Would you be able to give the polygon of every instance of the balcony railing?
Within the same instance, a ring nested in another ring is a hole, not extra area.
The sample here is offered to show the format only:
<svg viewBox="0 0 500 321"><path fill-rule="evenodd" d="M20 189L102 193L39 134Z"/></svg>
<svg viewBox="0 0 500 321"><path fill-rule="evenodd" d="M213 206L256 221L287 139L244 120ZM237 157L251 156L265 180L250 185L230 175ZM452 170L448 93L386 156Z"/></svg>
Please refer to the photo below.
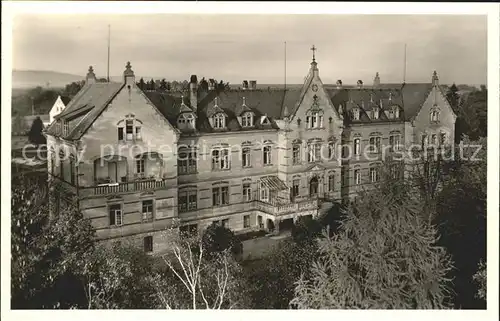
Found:
<svg viewBox="0 0 500 321"><path fill-rule="evenodd" d="M295 213L307 210L318 209L319 204L318 199L309 199L292 203L279 205L275 205L260 201L255 201L256 210L257 209L263 212L278 216L293 213Z"/></svg>
<svg viewBox="0 0 500 321"><path fill-rule="evenodd" d="M149 190L167 187L167 179L148 179L146 180L139 180L128 182L103 184L95 186L89 187L82 187L80 190L82 196L93 196L127 192L131 192Z"/></svg>

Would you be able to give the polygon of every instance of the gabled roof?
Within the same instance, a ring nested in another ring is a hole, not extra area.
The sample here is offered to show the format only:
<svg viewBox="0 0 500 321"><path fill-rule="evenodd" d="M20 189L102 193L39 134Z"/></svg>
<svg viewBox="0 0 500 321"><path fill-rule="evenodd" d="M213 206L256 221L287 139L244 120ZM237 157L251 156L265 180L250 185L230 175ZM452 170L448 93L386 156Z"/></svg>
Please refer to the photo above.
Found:
<svg viewBox="0 0 500 321"><path fill-rule="evenodd" d="M411 120L417 115L432 89L432 83L414 83L412 84L405 84L404 86L396 84L382 84L376 87L352 88L346 88L336 89L338 88L326 89L331 99L333 104L337 109L341 105L344 112L350 112L353 103L361 108L364 101L364 111L371 111L374 105L380 106L384 110L395 105L400 106L403 110L403 115L405 120ZM360 121L369 121L369 119L360 119ZM351 105L347 102L352 101Z"/></svg>
<svg viewBox="0 0 500 321"><path fill-rule="evenodd" d="M94 122L118 92L123 88L124 84L120 83L95 83L91 84L86 84L61 113L54 118L61 119L68 122L69 129L68 134L64 138L72 140L75 139L79 139ZM47 130L47 134L59 135L58 128L59 124L55 121Z"/></svg>

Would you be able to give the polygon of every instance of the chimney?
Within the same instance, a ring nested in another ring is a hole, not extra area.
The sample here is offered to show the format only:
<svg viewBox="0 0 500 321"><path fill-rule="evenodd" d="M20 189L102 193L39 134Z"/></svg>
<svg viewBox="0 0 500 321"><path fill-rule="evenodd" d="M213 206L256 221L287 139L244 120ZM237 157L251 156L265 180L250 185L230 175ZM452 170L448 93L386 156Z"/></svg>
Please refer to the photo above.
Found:
<svg viewBox="0 0 500 321"><path fill-rule="evenodd" d="M124 83L128 85L134 85L135 83L135 75L132 69L131 70L131 66L130 62L127 62L126 67L126 68L123 74L124 76Z"/></svg>
<svg viewBox="0 0 500 321"><path fill-rule="evenodd" d="M88 72L86 76L86 84L92 84L96 83L96 77L94 73L93 68L92 66L89 66Z"/></svg>
<svg viewBox="0 0 500 321"><path fill-rule="evenodd" d="M342 87L342 82L339 78L339 80L337 80L336 85L337 89L341 89Z"/></svg>
<svg viewBox="0 0 500 321"><path fill-rule="evenodd" d="M434 86L438 86L439 84L439 79L436 71L433 72L432 81L432 85Z"/></svg>
<svg viewBox="0 0 500 321"><path fill-rule="evenodd" d="M257 82L255 80L251 80L250 83L250 87L252 90L256 90Z"/></svg>
<svg viewBox="0 0 500 321"><path fill-rule="evenodd" d="M242 84L243 90L247 90L249 87L248 81L247 80L243 80Z"/></svg>
<svg viewBox="0 0 500 321"><path fill-rule="evenodd" d="M358 80L357 82L357 86L359 89L363 88L363 81L362 80Z"/></svg>
<svg viewBox="0 0 500 321"><path fill-rule="evenodd" d="M197 76L195 75L191 75L190 82L190 100L191 108L194 110L198 109L197 108L197 94L198 90L197 89L198 85L197 80Z"/></svg>
<svg viewBox="0 0 500 321"><path fill-rule="evenodd" d="M379 72L376 72L376 73L373 83L373 87L377 87L380 86L380 81Z"/></svg>

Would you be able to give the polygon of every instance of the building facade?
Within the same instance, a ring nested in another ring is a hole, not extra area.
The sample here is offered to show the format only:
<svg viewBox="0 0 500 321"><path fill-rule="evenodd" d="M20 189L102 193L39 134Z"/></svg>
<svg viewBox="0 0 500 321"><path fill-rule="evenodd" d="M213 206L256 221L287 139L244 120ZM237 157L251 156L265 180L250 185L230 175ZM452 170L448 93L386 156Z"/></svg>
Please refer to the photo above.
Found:
<svg viewBox="0 0 500 321"><path fill-rule="evenodd" d="M189 90L185 97L157 91L142 91L137 85L130 63L126 66L122 83L97 83L91 67L85 85L47 129L49 175L51 180L58 180L77 195L81 211L91 220L100 240L113 240L126 237L144 245L145 251L164 251L167 243L163 241L177 229L190 232L201 231L215 221L239 233L261 229L276 231L301 216L317 216L321 200L340 200L353 195L363 186L369 186L380 179L379 167L387 156L383 150L393 153L413 144L448 144L453 142L455 116L434 73L429 84L381 85L378 72L372 86L364 86L360 80L357 86L327 85L322 83L313 50L313 58L304 85L299 89L257 89L256 81L244 81L242 88L225 90L198 81L196 76L191 76Z"/></svg>

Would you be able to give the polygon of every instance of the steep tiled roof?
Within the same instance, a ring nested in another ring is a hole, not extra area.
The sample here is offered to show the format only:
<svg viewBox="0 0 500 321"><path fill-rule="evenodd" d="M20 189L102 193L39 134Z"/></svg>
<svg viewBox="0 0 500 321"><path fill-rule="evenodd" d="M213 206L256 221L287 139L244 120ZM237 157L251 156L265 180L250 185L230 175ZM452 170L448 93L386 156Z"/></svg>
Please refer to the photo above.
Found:
<svg viewBox="0 0 500 321"><path fill-rule="evenodd" d="M69 126L69 130L65 138L72 140L73 139L79 139L101 113L104 109L123 86L125 84L119 83L95 83L91 84L85 85L75 97L70 102L64 110L60 114L56 116L56 119L61 119L67 121ZM58 135L58 125L55 121L48 129L47 134Z"/></svg>
<svg viewBox="0 0 500 321"><path fill-rule="evenodd" d="M416 116L425 100L428 96L432 88L432 84L428 83L416 83L412 84L405 84L404 86L396 84L382 84L376 87L352 88L346 88L338 89L336 88L326 89L331 98L332 102L337 109L341 105L344 112L348 112L352 109L352 105L362 106L364 101L364 110L368 111L372 110L374 104L379 105L381 104L383 109L393 105L397 105L403 108L404 120L410 120ZM368 120L361 117L360 121ZM352 100L352 104L347 103Z"/></svg>

